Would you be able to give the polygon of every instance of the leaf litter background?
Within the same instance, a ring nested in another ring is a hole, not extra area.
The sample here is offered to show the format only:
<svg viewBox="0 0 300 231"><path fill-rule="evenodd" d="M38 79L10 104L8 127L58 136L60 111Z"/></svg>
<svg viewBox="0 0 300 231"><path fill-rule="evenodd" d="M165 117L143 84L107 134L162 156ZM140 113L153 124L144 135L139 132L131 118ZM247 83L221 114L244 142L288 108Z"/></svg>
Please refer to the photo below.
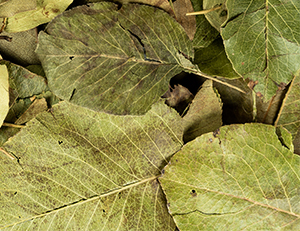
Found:
<svg viewBox="0 0 300 231"><path fill-rule="evenodd" d="M36 229L36 227L80 229L102 229L174 230L176 225L182 230L198 230L200 226L204 230L229 228L237 231L242 227L249 230L255 228L297 230L299 214L297 202L298 194L298 156L292 155L293 147L291 143L292 138L282 126L286 127L296 138L299 125L297 102L298 74L290 73L288 78L294 79L284 96L282 106L272 99L256 111L263 111L272 124L276 118L276 109L269 116L269 107L281 107L275 124L282 133L276 137L274 130L267 126L251 124L225 127L212 133L204 135L189 143L171 159L170 165L162 171L172 155L182 147L182 132L189 127L202 128L205 119L191 111L209 111L210 105L202 105L201 100L206 96L201 89L192 102L189 113L181 119L175 112L160 103L143 116L115 116L97 112L65 102L55 106L53 111L45 112L32 121L3 147L17 158L13 161L2 155L1 198L4 204L2 221L3 229ZM95 67L85 66L91 58L97 59L110 53L126 51L122 61L106 59L102 63L116 63L116 69L130 63L128 70L118 72L119 80L104 83L112 85L111 90L125 91L113 85L119 82L129 84L128 92L135 92L137 84L150 77L146 74L143 80L131 74L144 74L148 70L141 65L155 67L156 72L151 75L162 80L156 91L148 90L151 100L142 94L142 100L148 101L132 111L114 105L107 111L119 114L144 114L167 88L170 78L192 64L184 56L193 58L192 45L196 48L195 62L209 74L236 78L239 74L243 76L228 52L231 43L221 45L220 40L214 40L217 31L207 24L203 16L196 16L197 30L192 44L183 29L168 15L155 8L132 5L123 6L119 12L114 4L101 4L90 7L79 7L65 13L54 20L47 28L46 33L41 33L39 39L41 43L38 49L48 80L55 82L63 72L75 66L74 78L90 82L83 84L93 90L95 79L88 80L86 70ZM236 108L235 113L247 117L246 121L252 121L256 108L251 106L255 99L249 90L247 94L237 94L235 90L215 83L208 90L218 110L223 101L223 121L228 101ZM107 23L98 25L110 29L96 37L111 42L121 32L127 47L116 43L102 50L94 47L95 28L87 32L83 23L77 21L76 13L88 20L95 18ZM161 181L174 174L185 179L179 183L190 183L196 173L203 174L209 178L199 183L205 186L203 193L194 189L199 182L180 191L181 187L175 187L175 191L168 192L169 187L174 188L174 183L163 184L168 203L156 179L162 172L166 173ZM92 106L79 101L88 91L79 91L82 83L74 83L66 93L65 99L85 107ZM227 24L222 25L221 31L241 16L236 7L228 0L227 7L229 15ZM37 101L29 95L22 99L15 97L15 103L21 104L24 111ZM193 157L193 167L185 162L172 167L182 152ZM44 88L40 97L46 97L48 107L58 100ZM239 176L238 181L233 182L225 175L216 173L223 171L224 163L228 163L227 173L231 176ZM256 9L249 1L244 1L246 8L245 15ZM248 84L232 79L227 81L244 89ZM294 6L288 10L299 9L298 3L289 0L285 6ZM12 67L20 70L21 77L33 75L20 67ZM148 18L148 10L153 11L146 24L144 20L134 21L139 17ZM272 13L266 12L264 21L272 22ZM187 140L193 139L206 131L200 129ZM221 124L219 111L217 116L210 118L217 124ZM290 117L284 116L293 112L293 126L289 129ZM240 166L233 157L244 158L244 165ZM259 80L258 89L270 90ZM203 6L193 1L194 9L202 10ZM57 71L46 60L50 60L62 70ZM224 16L224 6L214 17ZM116 9L110 12L101 12L102 7ZM158 26L152 15L159 18L162 26ZM259 45L270 44L267 36ZM268 176L254 177L260 173L271 172ZM244 190L236 189L235 185L246 185ZM251 169L249 176L244 174L245 167ZM296 61L292 56L287 52L287 60ZM216 167L209 171L207 161ZM77 30L92 34L88 38ZM130 156L135 153L141 154L140 159ZM252 17L241 20L251 24ZM16 90L22 82L22 78L16 82ZM166 32L171 33L165 37L158 33ZM263 1L256 3L267 9ZM168 122L162 131L157 128ZM241 191L249 196L238 197ZM141 97L142 88L135 96ZM57 155L66 156L57 161ZM112 129L101 133L107 126ZM224 68L214 65L221 62ZM270 88L273 93L280 88ZM217 197L224 192L227 197ZM278 7L269 1L269 6ZM253 39L244 44L253 44ZM106 153L118 158L109 158ZM137 126L130 126L133 120ZM269 65L265 73L270 73ZM58 86L50 90L60 90ZM12 122L17 121L13 114ZM209 54L212 49L216 55ZM290 149L284 148L280 141ZM131 79L135 79L134 83L129 83ZM122 143L123 137L128 143ZM248 178L252 174L255 180ZM175 35L177 40L170 40ZM171 75L167 70L174 70ZM232 99L239 101L232 104ZM132 8L134 13L128 15ZM270 80L267 74L266 83ZM185 171L177 171L177 167ZM296 39L298 35L292 32ZM188 120L184 126L183 120ZM113 123L118 126L108 126ZM202 156L203 160L197 161Z"/></svg>

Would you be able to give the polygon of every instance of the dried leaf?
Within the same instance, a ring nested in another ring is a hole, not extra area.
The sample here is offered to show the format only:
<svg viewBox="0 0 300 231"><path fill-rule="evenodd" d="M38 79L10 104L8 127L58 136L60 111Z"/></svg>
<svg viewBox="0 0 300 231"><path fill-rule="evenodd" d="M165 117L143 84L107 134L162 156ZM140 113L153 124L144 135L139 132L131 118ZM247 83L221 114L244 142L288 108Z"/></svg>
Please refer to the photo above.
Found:
<svg viewBox="0 0 300 231"><path fill-rule="evenodd" d="M186 16L186 13L193 12L193 7L190 0L176 0L173 4L176 19L181 25L185 30L191 41L192 39L193 41L196 30L196 20L195 16Z"/></svg>
<svg viewBox="0 0 300 231"><path fill-rule="evenodd" d="M184 129L184 142L186 143L205 133L214 131L222 126L222 103L219 97L213 89L212 84L212 80L206 80L203 84L200 90L196 95L187 113L183 118Z"/></svg>

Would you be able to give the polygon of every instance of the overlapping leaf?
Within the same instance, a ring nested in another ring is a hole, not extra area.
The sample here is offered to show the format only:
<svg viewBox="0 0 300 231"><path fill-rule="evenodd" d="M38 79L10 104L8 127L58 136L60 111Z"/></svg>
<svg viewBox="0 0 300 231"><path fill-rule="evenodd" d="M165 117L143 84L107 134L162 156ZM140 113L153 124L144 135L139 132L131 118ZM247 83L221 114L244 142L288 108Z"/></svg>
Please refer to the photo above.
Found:
<svg viewBox="0 0 300 231"><path fill-rule="evenodd" d="M212 80L206 80L203 84L193 100L187 113L183 118L183 122L185 130L184 135L184 142L188 142L205 133L214 131L219 128L222 124L222 105L221 101L219 97L214 90L212 86Z"/></svg>
<svg viewBox="0 0 300 231"><path fill-rule="evenodd" d="M8 18L8 23L5 30L8 32L16 32L25 31L36 27L42 24L50 21L56 16L64 11L74 0L37 0L33 1L33 0L28 1L20 0L14 0L15 3L11 5L17 9L13 9L18 13ZM29 8L32 4L34 4L34 7ZM17 1L22 3L16 3ZM24 8L27 6L28 8ZM9 3L5 4L8 5Z"/></svg>
<svg viewBox="0 0 300 231"><path fill-rule="evenodd" d="M46 73L51 90L62 99L69 100L73 103L97 110L103 110L107 112L121 114L144 114L158 98L167 90L169 79L182 70L182 63L187 63L185 57L193 57L192 46L182 27L168 14L154 7L132 4L124 5L119 11L114 3L96 3L92 5L79 7L65 13L51 22L47 29L47 33L39 34L39 45L37 51Z"/></svg>
<svg viewBox="0 0 300 231"><path fill-rule="evenodd" d="M7 69L5 65L0 65L0 94L1 98L0 103L0 128L8 112L9 108L9 90L8 73Z"/></svg>
<svg viewBox="0 0 300 231"><path fill-rule="evenodd" d="M202 14L196 16L196 30L195 35L193 41L193 46L196 48L202 48L206 47L211 43L213 42L215 38L219 35L219 32L214 28L212 26L207 20L205 17L206 16ZM191 1L193 5L194 11L202 11L203 9L203 5L202 1L195 0L191 0Z"/></svg>
<svg viewBox="0 0 300 231"><path fill-rule="evenodd" d="M260 124L246 124L244 125L234 125L222 127L219 134L208 133L187 144L183 149L174 155L165 169L165 174L160 180L167 197L169 208L180 230L300 230L299 186L300 182L300 158L282 145L277 136L274 127Z"/></svg>
<svg viewBox="0 0 300 231"><path fill-rule="evenodd" d="M258 81L255 91L261 93L267 101L275 94L278 88L282 83L287 84L292 80L294 74L300 67L300 35L299 31L300 19L299 15L300 9L300 2L295 0L291 0L280 2L273 0L261 0L257 1L245 0L239 1L227 0L228 20L221 32L224 42L227 54L237 72L245 78L249 78L254 81Z"/></svg>
<svg viewBox="0 0 300 231"><path fill-rule="evenodd" d="M182 146L182 129L179 123L181 119L179 115L163 103L157 104L144 116L116 116L97 112L65 102L53 107L53 111L41 114L35 119L30 122L14 137L3 146L9 153L19 158L13 161L4 155L0 155L1 200L0 227L12 230L60 230L64 229L69 230L175 230L175 224L168 213L164 196L156 179L172 154Z"/></svg>
<svg viewBox="0 0 300 231"><path fill-rule="evenodd" d="M296 135L299 130L300 124L300 108L299 110L300 104L300 72L298 71L295 76L289 87L289 89L281 106L281 108L278 114L277 120L275 121L275 125L278 126L282 126L286 128L292 135L294 139Z"/></svg>

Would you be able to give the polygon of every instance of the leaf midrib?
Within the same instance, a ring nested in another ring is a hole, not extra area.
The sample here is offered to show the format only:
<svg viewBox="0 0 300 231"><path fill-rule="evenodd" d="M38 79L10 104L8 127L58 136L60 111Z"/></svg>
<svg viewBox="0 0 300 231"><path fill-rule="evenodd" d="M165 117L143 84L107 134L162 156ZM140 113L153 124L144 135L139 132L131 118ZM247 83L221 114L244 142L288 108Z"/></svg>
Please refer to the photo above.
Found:
<svg viewBox="0 0 300 231"><path fill-rule="evenodd" d="M157 179L160 175L156 176L153 176L142 180L129 183L122 187L116 188L102 194L92 196L86 199L81 199L75 202L73 202L50 211L47 211L41 214L35 216L29 217L25 219L11 224L7 224L6 226L0 227L1 228L7 228L26 222L31 221L34 219L41 218L48 215L73 207L82 205L83 204L105 197L112 195L137 186Z"/></svg>

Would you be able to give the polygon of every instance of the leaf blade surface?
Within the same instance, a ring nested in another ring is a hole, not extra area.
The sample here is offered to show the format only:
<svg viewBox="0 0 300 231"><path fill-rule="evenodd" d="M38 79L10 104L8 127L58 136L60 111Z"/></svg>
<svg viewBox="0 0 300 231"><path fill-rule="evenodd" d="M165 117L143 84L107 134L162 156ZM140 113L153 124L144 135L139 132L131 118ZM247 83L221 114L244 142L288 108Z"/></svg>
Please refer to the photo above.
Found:
<svg viewBox="0 0 300 231"><path fill-rule="evenodd" d="M80 7L65 13L50 24L47 31L50 35L40 34L40 44L37 50L48 79L50 89L58 96L73 103L86 106L95 110L103 110L107 112L119 114L142 114L149 110L152 103L156 102L167 88L169 79L182 70L179 51L190 57L193 57L192 45L181 26L171 17L162 11L151 7L130 4L123 6L118 12L115 4L100 3L85 7ZM158 28L157 21L161 22Z"/></svg>
<svg viewBox="0 0 300 231"><path fill-rule="evenodd" d="M300 214L298 202L300 197L297 191L300 178L300 173L297 167L300 163L300 158L283 146L276 135L274 127L258 124L246 124L244 125L234 125L222 127L219 135L208 133L187 144L184 148L173 156L169 164L165 169L165 174L160 179L169 204L169 208L178 226L182 230L222 230L226 229L235 230L273 229L284 230L298 229Z"/></svg>
<svg viewBox="0 0 300 231"><path fill-rule="evenodd" d="M154 106L145 116L114 116L103 113L99 113L64 102L53 106L53 113L46 112L39 115L34 119L12 139L3 145L7 151L14 154L19 160L10 161L6 156L1 156L1 200L2 208L1 227L35 230L38 226L47 229L60 230L66 228L79 230L85 227L90 230L103 228L103 230L132 229L146 230L155 228L171 230L175 228L172 218L168 215L164 197L156 179L172 154L182 146L182 129L178 123L179 115L162 103Z"/></svg>

